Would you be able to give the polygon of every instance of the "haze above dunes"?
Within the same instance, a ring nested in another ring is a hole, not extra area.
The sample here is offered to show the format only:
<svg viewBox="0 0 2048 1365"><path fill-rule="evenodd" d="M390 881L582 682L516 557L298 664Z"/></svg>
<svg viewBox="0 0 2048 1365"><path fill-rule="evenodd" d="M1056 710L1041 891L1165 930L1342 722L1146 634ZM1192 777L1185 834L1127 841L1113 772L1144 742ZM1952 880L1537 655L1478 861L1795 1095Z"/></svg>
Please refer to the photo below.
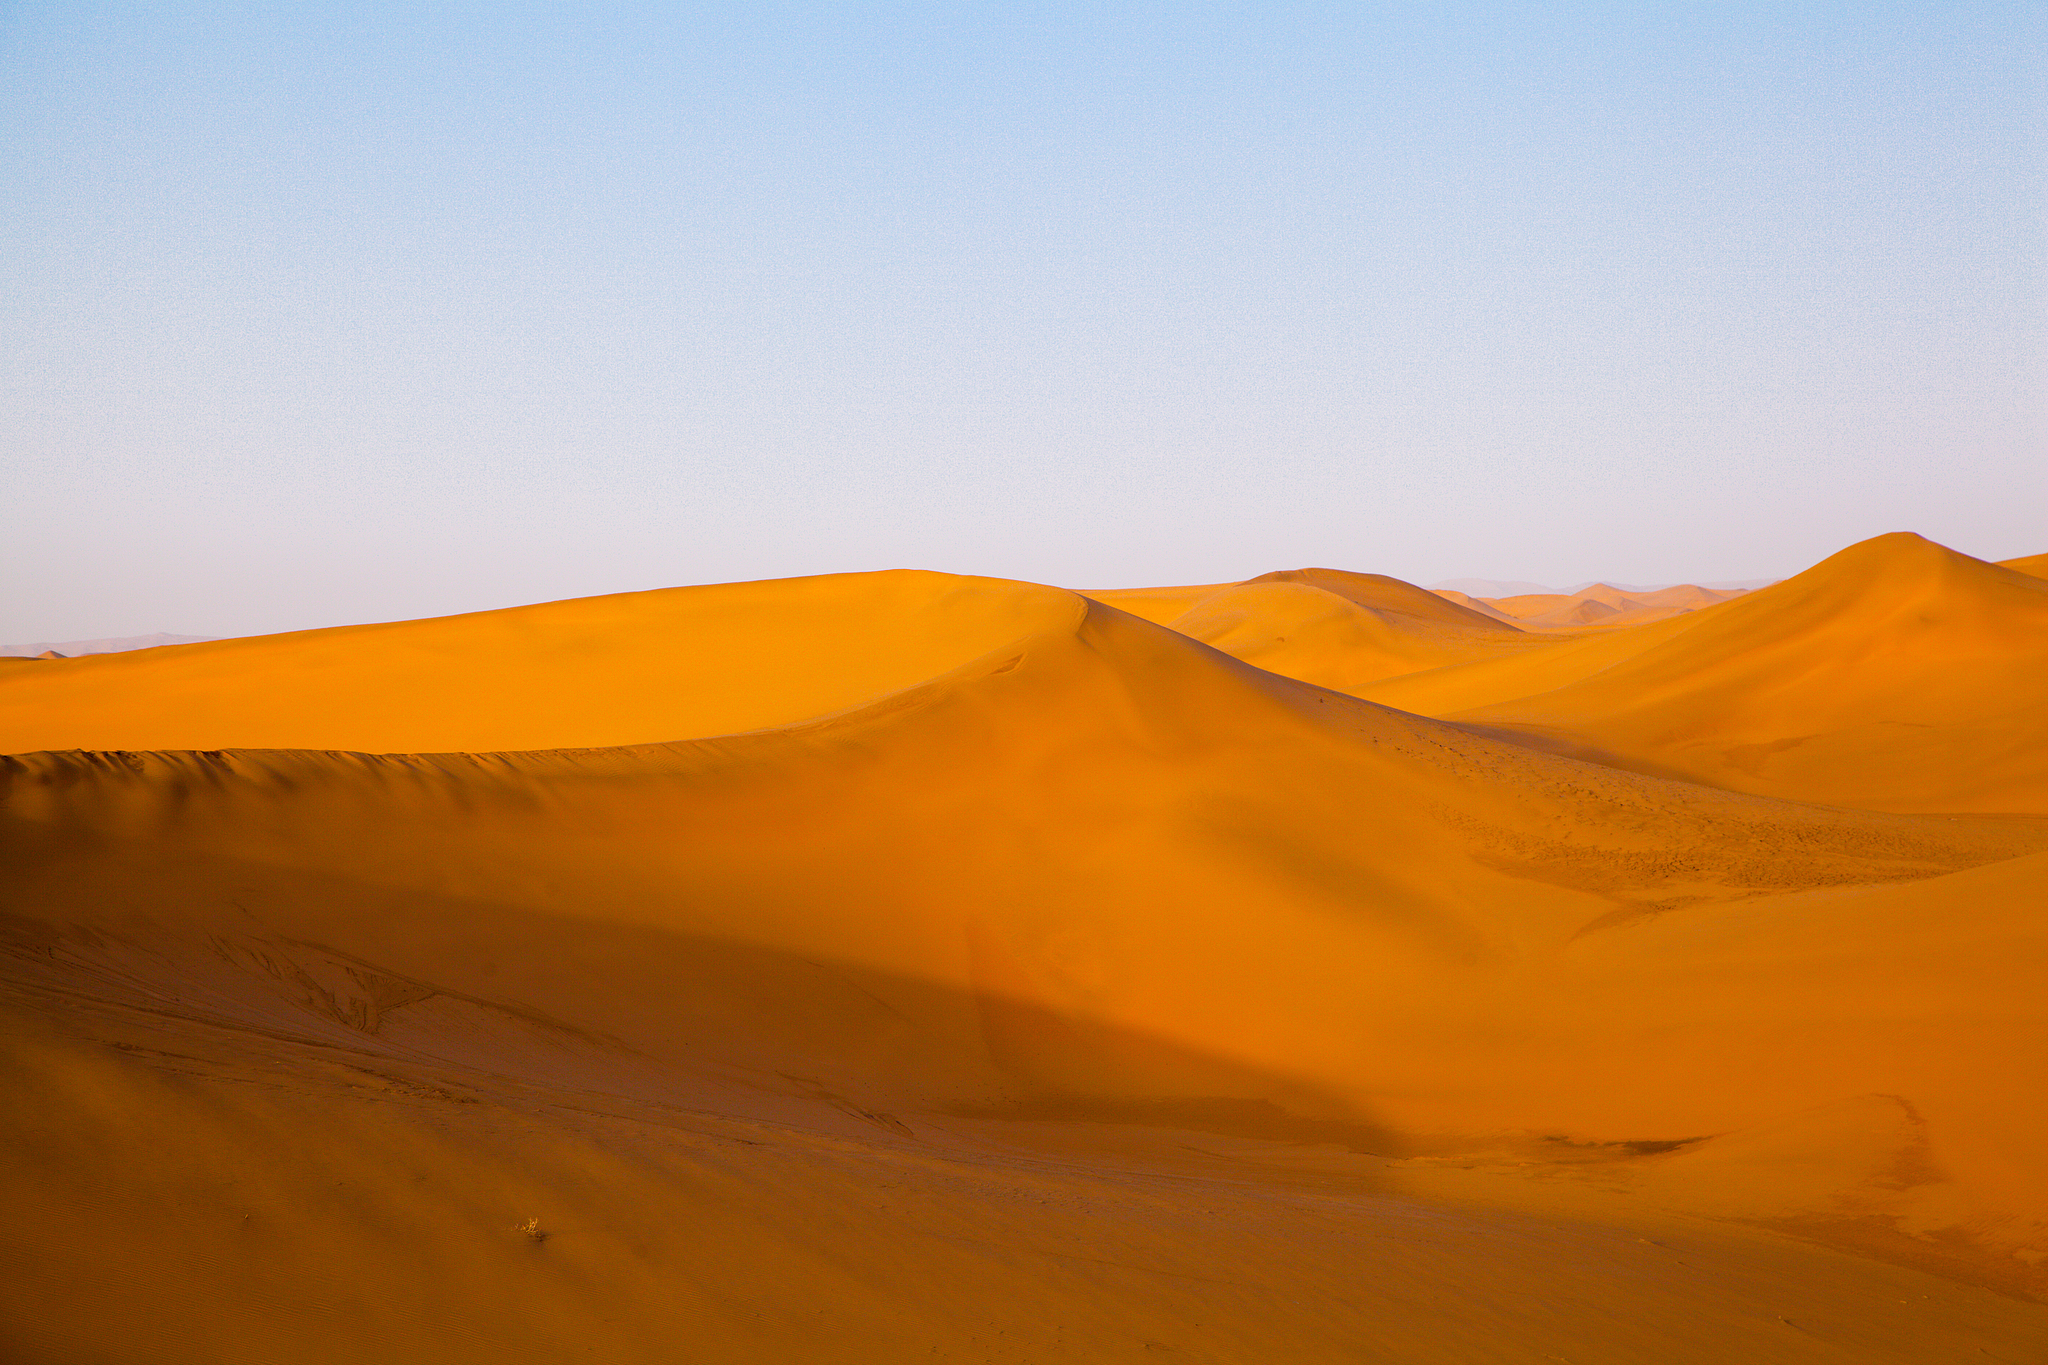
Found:
<svg viewBox="0 0 2048 1365"><path fill-rule="evenodd" d="M52 653L65 657L121 652L180 644L205 642L216 637L177 635L166 632L142 636L54 642L46 641L22 645L0 646L0 657L37 657Z"/></svg>
<svg viewBox="0 0 2048 1365"><path fill-rule="evenodd" d="M2048 861L2048 556L1993 565L1902 533L1863 542L1771 587L1472 597L1345 569L1282 570L1235 584L1093 591L910 571L668 589L421 620L8 664L0 674L0 752L6 752L8 1206L34 1234L8 1251L7 1329L29 1359L837 1360L1758 1361L2038 1359L2048 1342L2042 957Z"/></svg>

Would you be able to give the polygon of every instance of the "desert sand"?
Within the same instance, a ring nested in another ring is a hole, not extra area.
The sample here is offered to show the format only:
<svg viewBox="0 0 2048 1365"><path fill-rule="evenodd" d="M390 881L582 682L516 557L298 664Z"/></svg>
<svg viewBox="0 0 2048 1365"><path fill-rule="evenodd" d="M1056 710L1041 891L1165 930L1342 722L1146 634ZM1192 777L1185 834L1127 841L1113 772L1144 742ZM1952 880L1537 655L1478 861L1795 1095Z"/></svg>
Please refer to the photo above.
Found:
<svg viewBox="0 0 2048 1365"><path fill-rule="evenodd" d="M2048 576L2048 553L2018 558L1998 562L2001 567L2012 569L2035 576Z"/></svg>
<svg viewBox="0 0 2048 1365"><path fill-rule="evenodd" d="M552 1361L1903 1362L2048 1359L2048 732L2048 579L1894 534L1757 592L1588 590L1563 606L1459 599L1374 574L1305 568L1229 584L1095 592L911 571L669 589L443 618L8 664L0 678L5 857L5 1243L0 1339L22 1361Z"/></svg>

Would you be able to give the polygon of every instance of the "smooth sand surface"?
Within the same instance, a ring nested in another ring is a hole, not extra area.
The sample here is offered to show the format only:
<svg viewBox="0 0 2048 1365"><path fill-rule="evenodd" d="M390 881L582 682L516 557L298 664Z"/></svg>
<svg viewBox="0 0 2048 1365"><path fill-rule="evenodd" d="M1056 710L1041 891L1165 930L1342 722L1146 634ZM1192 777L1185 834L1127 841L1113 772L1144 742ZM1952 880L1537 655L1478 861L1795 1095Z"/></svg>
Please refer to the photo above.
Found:
<svg viewBox="0 0 2048 1365"><path fill-rule="evenodd" d="M2000 561L1998 565L2039 577L2048 577L2048 553Z"/></svg>
<svg viewBox="0 0 2048 1365"><path fill-rule="evenodd" d="M621 594L437 619L300 632L57 662L28 673L15 670L0 697L0 750L298 748L401 752L612 746L753 730L817 717L914 685L1007 641L1075 615L1083 606L1071 593L1029 585L906 571Z"/></svg>
<svg viewBox="0 0 2048 1365"><path fill-rule="evenodd" d="M1863 541L1794 578L1706 609L1532 655L1401 677L1362 692L1392 706L1515 731L1584 756L1759 794L1892 811L2048 813L2048 580L1966 557L1911 534Z"/></svg>
<svg viewBox="0 0 2048 1365"><path fill-rule="evenodd" d="M1178 627L1056 588L922 573L856 575L656 592L7 668L4 940L4 1340L20 1360L1244 1361L2039 1361L2048 1351L2048 1193L2042 1167L2048 822L1996 801L1917 814L1761 794L1572 756L1656 706L1717 737L1871 706L1953 675L1951 729L1991 726L2041 676L1994 661L2026 655L2042 582L1911 539L1885 537L1771 589L1624 630L1540 636L1395 580L1318 569L1130 598ZM1436 719L1256 666L1233 652L1459 701L1545 680L1564 721ZM1958 759L1953 792L2024 773ZM1891 760L1837 745L1847 787Z"/></svg>
<svg viewBox="0 0 2048 1365"><path fill-rule="evenodd" d="M1543 647L1541 642L1495 616L1459 605L1395 578L1325 569L1279 571L1205 593L1177 615L1160 619L1174 630L1265 670L1342 691L1353 692L1386 678ZM1107 594L1097 598L1120 606Z"/></svg>

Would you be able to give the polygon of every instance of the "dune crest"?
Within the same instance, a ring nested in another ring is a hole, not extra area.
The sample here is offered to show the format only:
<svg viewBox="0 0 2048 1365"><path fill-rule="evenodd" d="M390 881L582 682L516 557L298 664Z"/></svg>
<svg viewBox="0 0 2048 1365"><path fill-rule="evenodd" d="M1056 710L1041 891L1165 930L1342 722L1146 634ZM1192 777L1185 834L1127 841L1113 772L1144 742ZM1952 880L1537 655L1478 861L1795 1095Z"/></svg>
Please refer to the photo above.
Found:
<svg viewBox="0 0 2048 1365"><path fill-rule="evenodd" d="M310 748L377 752L500 751L645 743L767 728L855 706L917 683L1084 609L1072 594L1031 585L910 570L619 594L427 620L323 629L68 661L56 668L9 676L0 696L0 752L79 748L130 749Z"/></svg>

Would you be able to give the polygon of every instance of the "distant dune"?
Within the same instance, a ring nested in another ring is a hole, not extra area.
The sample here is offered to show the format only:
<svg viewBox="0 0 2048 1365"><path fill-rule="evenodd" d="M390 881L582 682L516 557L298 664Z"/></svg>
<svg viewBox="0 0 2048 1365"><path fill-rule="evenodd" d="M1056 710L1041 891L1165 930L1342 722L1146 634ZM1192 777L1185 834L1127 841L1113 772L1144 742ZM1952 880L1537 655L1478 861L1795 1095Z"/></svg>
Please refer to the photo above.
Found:
<svg viewBox="0 0 2048 1365"><path fill-rule="evenodd" d="M2038 577L2048 577L2048 553L2037 555L1998 562L2000 566Z"/></svg>
<svg viewBox="0 0 2048 1365"><path fill-rule="evenodd" d="M1558 632L1641 624L1681 614L1739 595L1740 589L1712 589L1694 585L1679 585L1653 590L1624 590L1605 584L1594 584L1570 593L1547 593L1491 598L1471 598L1461 593L1446 592L1438 594L1473 609L1513 622L1524 631Z"/></svg>
<svg viewBox="0 0 2048 1365"><path fill-rule="evenodd" d="M175 645L207 642L215 638L158 633L144 636L58 642L47 642L10 646L0 646L0 657L33 657L52 652L67 657L121 652Z"/></svg>
<svg viewBox="0 0 2048 1365"><path fill-rule="evenodd" d="M1559 636L1643 624L1691 612L1738 595L1740 591L1684 585L1631 593L1598 583L1578 593L1478 599L1454 589L1423 590L1394 578L1325 569L1274 572L1242 583L1193 587L1089 591L1085 595L1200 639L1237 658L1282 675L1354 693L1389 680L1441 668L1524 654L1557 643Z"/></svg>
<svg viewBox="0 0 2048 1365"><path fill-rule="evenodd" d="M1692 585L1653 584L1649 585L1612 584L1591 580L1569 588L1560 589L1530 582L1462 578L1447 580L1428 585L1429 590L1441 593L1490 598L1550 594L1574 596L1596 588L1605 588L1633 595L1656 593L1677 586L1696 586L1719 591L1745 591L1767 586L1778 579L1764 579L1716 581Z"/></svg>
<svg viewBox="0 0 2048 1365"><path fill-rule="evenodd" d="M1236 585L1088 593L1089 598L1141 615L1266 670L1347 692L1383 679L1537 646L1497 615L1463 605L1394 578L1325 569L1276 571Z"/></svg>
<svg viewBox="0 0 2048 1365"><path fill-rule="evenodd" d="M1303 568L1227 585L1086 592L914 571L628 593L493 612L12 666L0 680L7 907L0 974L9 1141L0 1186L15 1227L0 1311L24 1358L210 1360L1093 1360L1637 1362L2030 1360L2048 1340L2044 1045L2048 581L1890 535L1756 593L1588 591L1569 610L1680 612L1624 626L1540 629L1383 575Z"/></svg>
<svg viewBox="0 0 2048 1365"><path fill-rule="evenodd" d="M1693 584L1651 584L1645 585L1603 582L1596 580L1584 582L1562 591L1569 595L1582 593L1592 589L1603 588L1636 596L1670 590L1675 587L1697 587L1721 592L1734 591L1747 591L1768 586L1780 579L1750 579L1746 580L1719 580Z"/></svg>

